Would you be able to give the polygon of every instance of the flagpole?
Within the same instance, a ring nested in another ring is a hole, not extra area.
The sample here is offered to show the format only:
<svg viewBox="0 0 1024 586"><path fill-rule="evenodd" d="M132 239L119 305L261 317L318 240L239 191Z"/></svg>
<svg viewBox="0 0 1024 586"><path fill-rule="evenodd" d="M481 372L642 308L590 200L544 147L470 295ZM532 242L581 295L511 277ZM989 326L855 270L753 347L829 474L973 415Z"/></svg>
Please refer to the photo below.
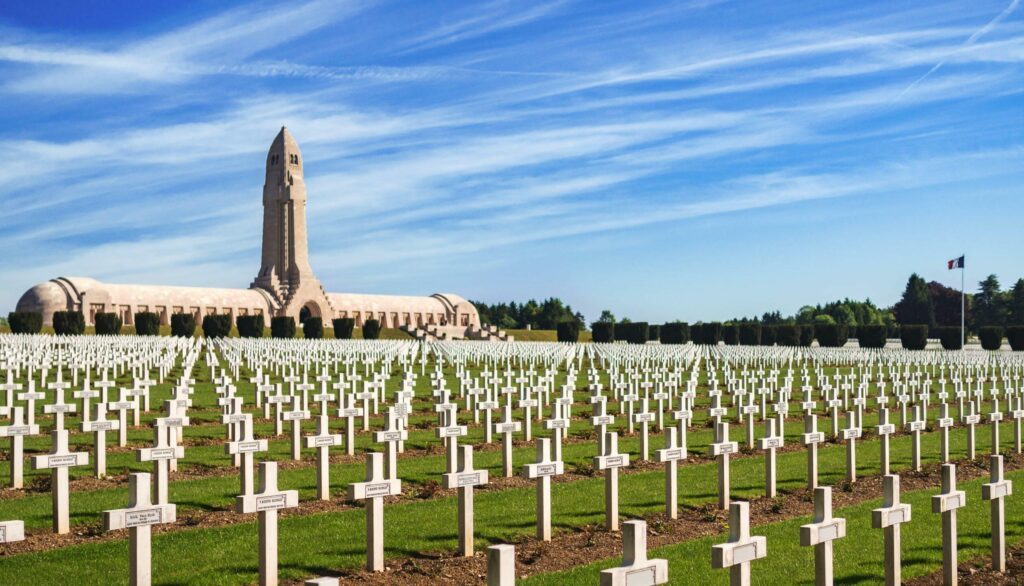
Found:
<svg viewBox="0 0 1024 586"><path fill-rule="evenodd" d="M965 263L961 263L961 270L961 351L965 350L965 287L964 283ZM965 254L962 254L961 258L965 258Z"/></svg>

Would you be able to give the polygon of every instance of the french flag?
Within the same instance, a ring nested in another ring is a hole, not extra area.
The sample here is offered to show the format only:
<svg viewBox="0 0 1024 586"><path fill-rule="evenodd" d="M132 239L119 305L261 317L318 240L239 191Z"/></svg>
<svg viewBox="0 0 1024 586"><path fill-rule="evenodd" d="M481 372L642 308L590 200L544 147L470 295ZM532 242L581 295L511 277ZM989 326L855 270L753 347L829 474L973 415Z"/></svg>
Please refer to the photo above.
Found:
<svg viewBox="0 0 1024 586"><path fill-rule="evenodd" d="M963 269L965 267L964 256L947 261L948 269L950 270L954 269L959 268Z"/></svg>

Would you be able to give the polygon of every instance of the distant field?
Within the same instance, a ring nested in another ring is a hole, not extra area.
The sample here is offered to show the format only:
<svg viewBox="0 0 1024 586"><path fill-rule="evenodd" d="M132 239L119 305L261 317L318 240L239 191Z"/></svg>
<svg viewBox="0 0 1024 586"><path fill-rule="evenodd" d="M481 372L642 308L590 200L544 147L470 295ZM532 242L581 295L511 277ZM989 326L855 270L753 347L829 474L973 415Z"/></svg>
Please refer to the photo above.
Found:
<svg viewBox="0 0 1024 586"><path fill-rule="evenodd" d="M505 330L508 335L513 336L516 341L557 342L557 332L554 330L535 330L513 329L511 330ZM590 331L582 331L580 334L580 342L592 342L592 335Z"/></svg>

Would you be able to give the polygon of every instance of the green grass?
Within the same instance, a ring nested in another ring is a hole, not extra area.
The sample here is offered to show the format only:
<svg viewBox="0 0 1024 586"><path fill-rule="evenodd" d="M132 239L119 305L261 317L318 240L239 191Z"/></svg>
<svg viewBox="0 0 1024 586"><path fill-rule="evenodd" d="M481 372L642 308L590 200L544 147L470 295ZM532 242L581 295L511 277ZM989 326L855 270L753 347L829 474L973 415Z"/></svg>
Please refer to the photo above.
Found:
<svg viewBox="0 0 1024 586"><path fill-rule="evenodd" d="M834 544L835 583L878 583L883 581L883 531L871 528L871 509L881 506L879 499L836 510L834 514L847 520L847 536ZM810 517L805 516L752 529L752 534L767 536L768 557L752 563L751 576L754 584L814 584L813 548L799 546L799 526L810 522ZM902 525L902 572L904 580L932 573L941 567L941 515L931 513L930 497L940 491L936 489L903 493L901 500L912 505L912 521ZM728 571L711 569L711 545L726 541L727 529L721 536L688 541L651 550L648 557L669 559L669 579L696 584L728 584ZM967 492L967 506L958 511L958 560L965 560L990 554L990 505L981 499L981 485L987 478L960 483L958 488ZM536 575L522 581L526 585L592 585L598 583L600 570L621 564L621 559L612 559L574 568L567 571ZM1010 497L1006 501L1006 532L1008 543L1024 541L1024 500ZM1024 472L1018 471L1006 475L1019 485L1024 479Z"/></svg>

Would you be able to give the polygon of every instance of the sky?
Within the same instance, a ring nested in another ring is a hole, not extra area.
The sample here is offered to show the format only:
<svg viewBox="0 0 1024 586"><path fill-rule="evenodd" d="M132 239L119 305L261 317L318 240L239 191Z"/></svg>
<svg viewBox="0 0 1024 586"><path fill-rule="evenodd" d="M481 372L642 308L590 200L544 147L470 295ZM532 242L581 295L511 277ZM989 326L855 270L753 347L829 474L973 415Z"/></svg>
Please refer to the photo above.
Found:
<svg viewBox="0 0 1024 586"><path fill-rule="evenodd" d="M89 276L105 282L246 287L259 269L263 168L268 147L282 125L288 126L303 152L312 267L328 291L415 295L446 291L488 303L558 296L594 321L603 309L634 320L691 322L761 314L849 297L888 306L897 300L911 272L959 288L961 271L947 271L945 261L965 253L968 290L993 272L1007 285L1024 274L1024 11L1019 0L888 2L489 0L473 2L298 0L287 2L0 1L0 137L6 154L0 169L0 309L7 312L31 285L59 276Z"/></svg>

